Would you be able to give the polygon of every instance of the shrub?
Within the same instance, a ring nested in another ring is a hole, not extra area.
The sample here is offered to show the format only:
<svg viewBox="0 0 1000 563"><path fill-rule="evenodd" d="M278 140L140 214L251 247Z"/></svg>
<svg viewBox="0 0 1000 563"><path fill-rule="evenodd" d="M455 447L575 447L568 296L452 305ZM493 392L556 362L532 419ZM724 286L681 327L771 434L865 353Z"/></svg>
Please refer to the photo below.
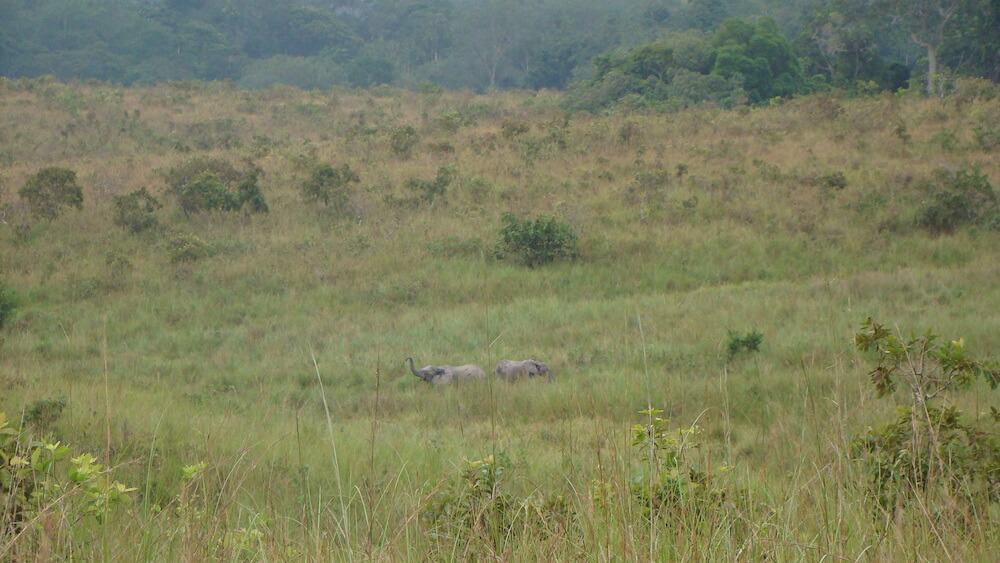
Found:
<svg viewBox="0 0 1000 563"><path fill-rule="evenodd" d="M170 239L168 243L168 252L171 262L176 263L192 262L208 256L211 251L210 245L195 235L187 233L179 233Z"/></svg>
<svg viewBox="0 0 1000 563"><path fill-rule="evenodd" d="M246 176L237 186L236 193L241 208L245 210L249 213L269 213L269 207L258 184L258 174L255 172Z"/></svg>
<svg viewBox="0 0 1000 563"><path fill-rule="evenodd" d="M12 426L4 413L0 411L0 497L4 510L0 515L0 524L6 533L20 528L58 505L61 517L75 523L90 516L100 523L117 507L131 502L130 494L136 490L112 479L113 470L96 463L96 458L87 452L70 458L70 448L58 442L31 439L25 429ZM55 407L61 412L62 407L45 406L46 412Z"/></svg>
<svg viewBox="0 0 1000 563"><path fill-rule="evenodd" d="M199 212L213 210L220 210L229 211L237 206L237 199L234 194L230 192L219 177L210 173L204 173L185 183L173 192L182 211L187 215Z"/></svg>
<svg viewBox="0 0 1000 563"><path fill-rule="evenodd" d="M18 297L14 290L6 285L3 281L0 281L0 329L3 329L6 324L12 321L19 303Z"/></svg>
<svg viewBox="0 0 1000 563"><path fill-rule="evenodd" d="M632 479L630 493L641 506L646 518L661 517L666 519L696 516L698 520L717 521L729 520L731 526L737 519L737 509L745 509L749 502L745 491L733 486L724 479L731 468L725 465L714 468L703 466L697 461L700 456L694 454L700 446L698 438L701 430L697 425L671 430L668 419L661 417L663 411L654 407L640 412L644 419L643 423L633 425L631 445L643 463ZM742 534L746 530L736 529Z"/></svg>
<svg viewBox="0 0 1000 563"><path fill-rule="evenodd" d="M527 218L522 220L510 212L503 215L496 254L499 258L512 257L529 267L534 267L559 260L573 260L578 257L577 236L572 227L551 217L543 215L534 220Z"/></svg>
<svg viewBox="0 0 1000 563"><path fill-rule="evenodd" d="M728 332L727 351L728 359L732 359L741 352L753 353L758 352L763 339L763 334L756 330L752 330L744 334L729 330Z"/></svg>
<svg viewBox="0 0 1000 563"><path fill-rule="evenodd" d="M105 264L107 269L108 281L109 287L116 288L122 287L124 283L134 270L134 266L129 256L118 251L112 250L107 253L105 257Z"/></svg>
<svg viewBox="0 0 1000 563"><path fill-rule="evenodd" d="M925 506L934 498L928 492L943 492L949 497L944 506L926 506L933 512L956 503L974 502L984 499L995 501L1000 490L1000 440L995 425L983 428L964 422L962 413L955 407L946 403L949 392L970 386L974 380L981 377L995 390L1000 382L1000 364L976 360L968 355L962 339L941 343L932 332L905 338L894 333L868 317L855 337L855 345L860 351L876 354L876 364L868 374L879 398L890 395L900 386L906 387L909 405L899 409L896 418L880 429L871 429L852 443L854 455L867 466L870 485L882 510L890 511L918 495Z"/></svg>
<svg viewBox="0 0 1000 563"><path fill-rule="evenodd" d="M340 211L346 210L350 199L350 185L360 182L359 176L346 164L339 167L324 164L314 168L308 180L302 184L301 190L305 199L312 202L320 202L325 206Z"/></svg>
<svg viewBox="0 0 1000 563"><path fill-rule="evenodd" d="M235 185L242 179L243 174L228 162L220 159L200 157L188 160L167 172L165 178L169 192L175 192L183 188L183 186L206 174L214 176L225 185Z"/></svg>
<svg viewBox="0 0 1000 563"><path fill-rule="evenodd" d="M18 193L25 201L34 215L44 219L54 219L59 215L64 207L74 207L82 210L83 200L82 188L77 184L75 171L57 167L49 167L41 170L29 178Z"/></svg>
<svg viewBox="0 0 1000 563"><path fill-rule="evenodd" d="M519 120L505 120L501 125L501 136L505 139L510 140L527 133L530 131L530 126L527 122Z"/></svg>
<svg viewBox="0 0 1000 563"><path fill-rule="evenodd" d="M977 168L970 171L966 170L951 171L939 170L935 175L935 181L929 185L929 197L920 212L918 221L921 226L935 233L944 233L951 232L963 225L977 224L990 228L1000 228L1000 201L987 177Z"/></svg>
<svg viewBox="0 0 1000 563"><path fill-rule="evenodd" d="M415 193L418 201L431 204L438 198L444 196L454 177L454 168L449 166L443 166L438 169L435 180L409 179L406 186Z"/></svg>
<svg viewBox="0 0 1000 563"><path fill-rule="evenodd" d="M838 172L840 171L820 176L818 179L819 184L825 188L839 190L845 189L848 185L847 179L843 172Z"/></svg>
<svg viewBox="0 0 1000 563"><path fill-rule="evenodd" d="M63 411L67 405L66 399L40 399L32 404L27 410L25 414L25 421L43 428L48 428L61 417Z"/></svg>
<svg viewBox="0 0 1000 563"><path fill-rule="evenodd" d="M137 233L154 228L158 223L155 212L162 207L158 200L154 197L144 187L127 194L113 197L113 203L115 208L114 219L115 224L133 233Z"/></svg>
<svg viewBox="0 0 1000 563"><path fill-rule="evenodd" d="M413 150L419 141L419 137L415 128L408 125L393 129L390 135L390 147L394 155L400 158L409 158L412 154Z"/></svg>
<svg viewBox="0 0 1000 563"><path fill-rule="evenodd" d="M267 213L269 209L259 188L256 174L252 174L243 179L233 188L226 185L218 176L208 173L204 173L173 192L182 211L187 215L209 211L219 211L230 212L245 209L251 213Z"/></svg>

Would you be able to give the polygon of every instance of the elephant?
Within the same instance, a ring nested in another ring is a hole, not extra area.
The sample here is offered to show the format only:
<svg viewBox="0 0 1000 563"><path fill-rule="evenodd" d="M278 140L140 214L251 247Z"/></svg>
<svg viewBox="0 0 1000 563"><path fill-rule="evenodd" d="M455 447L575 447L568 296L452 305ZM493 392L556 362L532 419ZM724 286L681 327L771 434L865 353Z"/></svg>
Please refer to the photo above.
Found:
<svg viewBox="0 0 1000 563"><path fill-rule="evenodd" d="M515 381L523 377L530 378L545 376L548 381L552 381L554 376L547 364L531 359L525 360L502 360L498 363L494 372L497 378L507 381Z"/></svg>
<svg viewBox="0 0 1000 563"><path fill-rule="evenodd" d="M485 378L485 372L480 366L472 364L468 364L456 366L448 366L448 365L436 366L430 365L416 370L412 356L405 359L412 373L419 378L429 383L437 385L449 384L455 381L479 379Z"/></svg>

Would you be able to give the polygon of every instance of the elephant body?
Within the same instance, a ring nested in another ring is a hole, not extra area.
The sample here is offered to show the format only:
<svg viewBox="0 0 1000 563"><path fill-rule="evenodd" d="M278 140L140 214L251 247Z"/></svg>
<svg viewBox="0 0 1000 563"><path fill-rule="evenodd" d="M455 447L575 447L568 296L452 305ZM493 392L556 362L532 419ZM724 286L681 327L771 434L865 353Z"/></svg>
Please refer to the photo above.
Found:
<svg viewBox="0 0 1000 563"><path fill-rule="evenodd" d="M485 372L480 366L472 364L468 364L457 366L426 366L418 370L414 366L412 358L406 358L412 373L416 376L431 384L439 385L448 384L458 381L480 379L485 378Z"/></svg>
<svg viewBox="0 0 1000 563"><path fill-rule="evenodd" d="M552 381L553 375L549 367L544 363L531 359L525 360L502 360L498 363L494 372L497 378L507 381L515 381L522 378L546 377L550 381Z"/></svg>

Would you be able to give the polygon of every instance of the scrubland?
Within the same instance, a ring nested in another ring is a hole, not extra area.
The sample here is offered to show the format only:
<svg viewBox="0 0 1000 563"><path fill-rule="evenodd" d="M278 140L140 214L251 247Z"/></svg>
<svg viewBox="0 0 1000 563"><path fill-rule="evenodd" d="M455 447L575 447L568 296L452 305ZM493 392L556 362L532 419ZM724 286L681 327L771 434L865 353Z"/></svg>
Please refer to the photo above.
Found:
<svg viewBox="0 0 1000 563"><path fill-rule="evenodd" d="M998 500L965 504L948 498L879 509L853 442L910 401L903 390L879 399L869 381L873 358L856 350L852 338L868 315L905 334L931 329L983 358L1000 354L1000 232L976 224L936 233L919 224L939 170L975 170L1000 186L1000 154L981 132L1000 123L1000 96L961 95L940 99L887 95L854 99L819 94L768 107L655 114L565 115L558 94L270 90L252 93L221 84L126 88L37 80L0 82L1 276L19 295L16 315L0 335L0 411L28 434L93 454L128 491L128 501L87 513L74 504L71 488L0 535L0 559L227 560L994 560L1000 545ZM182 213L164 190L168 170L205 155L258 170L269 213ZM504 212L526 217L549 215L570 224L579 238L579 258L530 268L493 254ZM420 365L478 363L488 370L501 358L538 358L552 365L556 380L430 387L403 368L408 355ZM76 170L85 204L46 221L31 219L16 194L30 175L49 165ZM330 209L304 200L299 188L316 164L349 165L358 175L346 206ZM113 224L113 198L142 187L159 199L158 228L135 235ZM969 419L988 424L997 393L980 380L950 398ZM650 461L632 426L652 424L648 407L664 411L667 468ZM642 496L643 484L662 471L680 473L676 495ZM204 255L189 260L172 257L170 240L182 234L205 242ZM759 351L726 352L730 331L762 333ZM431 181L444 166L452 181L432 198L418 198L412 179Z"/></svg>

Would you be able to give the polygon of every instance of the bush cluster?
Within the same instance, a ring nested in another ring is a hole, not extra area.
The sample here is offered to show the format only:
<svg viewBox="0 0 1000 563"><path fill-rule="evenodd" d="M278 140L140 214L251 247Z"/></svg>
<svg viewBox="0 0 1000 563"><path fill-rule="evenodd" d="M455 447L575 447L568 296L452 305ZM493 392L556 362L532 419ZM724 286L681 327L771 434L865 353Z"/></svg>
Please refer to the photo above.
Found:
<svg viewBox="0 0 1000 563"><path fill-rule="evenodd" d="M258 184L259 171L255 168L242 173L227 162L218 159L198 158L187 162L167 173L168 192L175 197L182 211L187 215L210 211L219 211L228 212L244 210L250 213L267 213L269 208Z"/></svg>

